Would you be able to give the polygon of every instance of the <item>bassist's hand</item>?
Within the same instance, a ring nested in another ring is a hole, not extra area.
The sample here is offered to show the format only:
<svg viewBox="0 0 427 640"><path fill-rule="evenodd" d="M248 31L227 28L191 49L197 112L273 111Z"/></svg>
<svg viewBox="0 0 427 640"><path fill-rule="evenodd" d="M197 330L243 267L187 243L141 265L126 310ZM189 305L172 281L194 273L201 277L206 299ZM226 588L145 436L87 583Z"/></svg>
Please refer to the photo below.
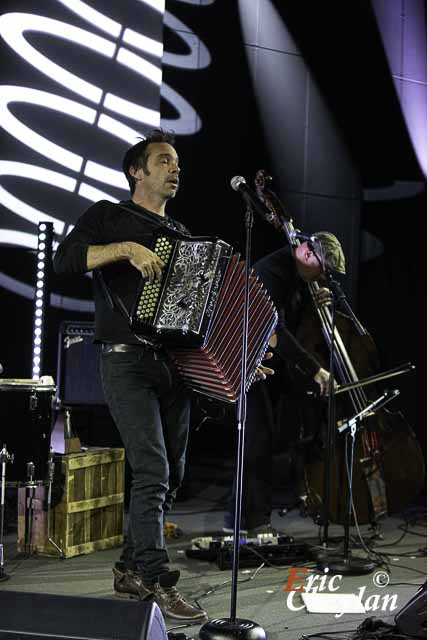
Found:
<svg viewBox="0 0 427 640"><path fill-rule="evenodd" d="M267 379L267 376L272 375L274 375L274 370L261 364L257 367L257 368L255 372L255 381L263 380ZM271 352L267 352L263 358L263 362L272 358L274 354Z"/></svg>
<svg viewBox="0 0 427 640"><path fill-rule="evenodd" d="M332 293L329 288L325 287L321 287L315 292L315 296L317 304L322 307L323 306L327 306L331 304L332 302Z"/></svg>
<svg viewBox="0 0 427 640"><path fill-rule="evenodd" d="M319 387L319 391L321 396L328 396L329 386L330 373L326 370L322 368L319 368L315 375L313 379L317 383ZM334 379L334 388L337 389L337 384Z"/></svg>

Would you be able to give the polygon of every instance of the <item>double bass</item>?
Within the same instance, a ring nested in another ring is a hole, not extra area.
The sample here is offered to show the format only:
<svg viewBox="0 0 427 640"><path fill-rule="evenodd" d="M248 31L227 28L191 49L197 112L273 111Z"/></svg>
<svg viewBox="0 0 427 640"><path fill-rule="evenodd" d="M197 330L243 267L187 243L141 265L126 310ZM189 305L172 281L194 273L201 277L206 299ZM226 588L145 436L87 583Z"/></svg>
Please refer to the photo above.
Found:
<svg viewBox="0 0 427 640"><path fill-rule="evenodd" d="M362 421L355 443L352 473L353 520L361 524L370 523L375 527L382 516L400 511L423 487L425 475L423 453L412 429L400 411L394 412L384 407ZM337 428L344 419L361 413L372 404L372 400L378 393L378 387L369 386L367 392L364 386L357 387L358 380L378 372L380 366L377 348L372 338L353 314L349 316L339 313L332 315L329 307L318 303L317 293L320 287L317 281L307 283L313 304L312 313L306 315L301 325L297 338L306 349L318 357L323 366L328 370L333 363L334 374L341 385L350 387L349 392L336 397L336 410L331 419ZM308 512L320 521L325 507L325 495L330 521L343 525L346 517L347 497L344 488L348 486L349 469L345 438L336 433L332 433L332 440L325 445L323 458L305 465L306 505ZM291 245L295 247L300 243L292 219L287 213L282 203L270 186L272 179L261 169L256 175L255 184L258 197L266 206L269 212L267 219L276 229L282 231ZM326 460L329 446L333 446L333 460ZM333 353L333 362L327 359ZM401 463L410 460L410 465Z"/></svg>

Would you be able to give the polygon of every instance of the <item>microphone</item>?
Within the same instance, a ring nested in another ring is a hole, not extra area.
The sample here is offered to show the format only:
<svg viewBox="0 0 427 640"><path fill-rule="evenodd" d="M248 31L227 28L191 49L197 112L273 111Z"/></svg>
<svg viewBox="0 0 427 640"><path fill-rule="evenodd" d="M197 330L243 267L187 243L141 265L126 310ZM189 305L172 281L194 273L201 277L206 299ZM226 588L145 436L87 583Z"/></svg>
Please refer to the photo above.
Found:
<svg viewBox="0 0 427 640"><path fill-rule="evenodd" d="M246 182L245 178L241 176L236 176L231 179L230 183L232 188L240 193L247 203L253 206L260 216L270 222L274 219L274 215L258 197L256 193L250 189Z"/></svg>
<svg viewBox="0 0 427 640"><path fill-rule="evenodd" d="M309 243L313 243L318 242L318 240L315 236L311 236L307 234L305 234L301 232L297 229L290 231L289 235L290 235L292 242L296 239L309 242Z"/></svg>

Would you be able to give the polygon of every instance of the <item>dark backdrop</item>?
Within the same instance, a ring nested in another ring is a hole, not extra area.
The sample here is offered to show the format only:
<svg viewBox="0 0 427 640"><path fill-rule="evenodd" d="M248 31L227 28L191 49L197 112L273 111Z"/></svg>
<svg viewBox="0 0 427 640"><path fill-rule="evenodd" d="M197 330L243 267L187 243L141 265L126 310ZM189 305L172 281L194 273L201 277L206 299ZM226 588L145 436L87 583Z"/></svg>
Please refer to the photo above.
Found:
<svg viewBox="0 0 427 640"><path fill-rule="evenodd" d="M423 176L416 161L369 2L322 4L301 1L271 4L286 23L297 49L302 69L322 100L321 113L328 113L328 128L332 122L341 155L336 165L331 154L322 158L322 145L328 146L329 138L317 142L318 171L332 184L344 156L357 189L349 200L357 204L357 230L353 223L350 268L355 286L348 291L358 315L371 332L378 347L384 369L410 360L417 365L417 373L398 377L392 384L402 390L395 408L402 408L427 452L421 397L416 388L422 384L423 307L426 300L422 266L426 203ZM201 128L196 132L179 134L177 143L182 165L182 184L177 199L170 203L170 213L180 218L197 234L217 235L232 243L238 251L244 251L244 205L228 184L233 175L244 175L251 185L256 170L262 167L271 170L285 203L290 203L295 220L306 230L330 218L347 242L342 218L334 218L325 193L316 193L305 183L291 189L278 171L277 160L281 152L292 162L292 153L278 128L279 148L274 146L262 106L269 102L277 108L277 97L287 78L281 75L262 96L254 88L247 53L276 51L272 43L245 39L240 26L239 3L224 1L195 4L167 0L166 9L182 22L174 28L164 27L165 50L181 54L188 53L188 47L179 35L180 30L189 36L196 48L199 37L211 55L211 65L192 69L163 64L163 81L188 100L199 115ZM30 376L32 317L31 301L2 288L2 332L0 358L8 378ZM234 447L233 414L228 409L226 418L208 423L192 437L192 451L227 455ZM92 315L51 308L48 319L45 372L56 376L58 326L64 320L90 320ZM2 248L0 268L31 282L34 254L22 249ZM261 220L255 222L252 260L281 245L284 240ZM90 280L53 281L55 291L86 299L90 298ZM389 189L398 181L412 183L417 195L400 192L400 199L373 201L378 189ZM168 99L161 99L162 121L172 128L177 111ZM320 198L325 217L313 220L306 202ZM121 147L112 156L96 158L100 162L119 163ZM94 437L107 439L110 432L103 424ZM295 141L295 150L305 145L303 138ZM262 7L270 3L256 0L253 4ZM196 407L194 421L199 422L200 410ZM320 119L318 132L326 132ZM315 110L311 126L316 125ZM214 415L221 416L215 407Z"/></svg>

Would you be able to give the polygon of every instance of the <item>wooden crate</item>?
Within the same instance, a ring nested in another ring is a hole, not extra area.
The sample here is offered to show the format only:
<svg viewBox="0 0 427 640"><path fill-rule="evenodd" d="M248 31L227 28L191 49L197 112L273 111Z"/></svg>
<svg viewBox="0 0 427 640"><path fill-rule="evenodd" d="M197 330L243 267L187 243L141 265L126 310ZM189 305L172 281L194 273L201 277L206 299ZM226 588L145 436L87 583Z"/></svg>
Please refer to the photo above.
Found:
<svg viewBox="0 0 427 640"><path fill-rule="evenodd" d="M117 546L123 544L124 498L124 448L98 449L94 448L86 452L63 455L60 459L64 478L64 491L61 501L50 513L50 536L61 549L67 558ZM43 508L47 489L43 485L35 490L34 510L31 549L25 547L25 487L18 489L18 551L58 556L58 552L52 544L47 541L47 515Z"/></svg>

